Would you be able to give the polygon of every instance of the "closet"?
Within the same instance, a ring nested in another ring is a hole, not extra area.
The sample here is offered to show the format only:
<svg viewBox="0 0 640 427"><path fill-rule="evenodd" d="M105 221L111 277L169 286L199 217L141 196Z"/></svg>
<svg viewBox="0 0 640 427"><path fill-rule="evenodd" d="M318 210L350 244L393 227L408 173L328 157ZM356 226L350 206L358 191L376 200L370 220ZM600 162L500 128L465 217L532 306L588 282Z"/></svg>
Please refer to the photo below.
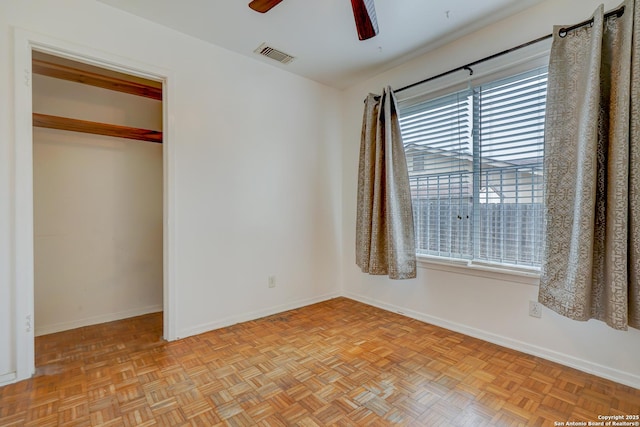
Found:
<svg viewBox="0 0 640 427"><path fill-rule="evenodd" d="M33 177L34 199L34 320L36 336L159 311L163 308L163 224L162 83L152 81L33 51Z"/></svg>

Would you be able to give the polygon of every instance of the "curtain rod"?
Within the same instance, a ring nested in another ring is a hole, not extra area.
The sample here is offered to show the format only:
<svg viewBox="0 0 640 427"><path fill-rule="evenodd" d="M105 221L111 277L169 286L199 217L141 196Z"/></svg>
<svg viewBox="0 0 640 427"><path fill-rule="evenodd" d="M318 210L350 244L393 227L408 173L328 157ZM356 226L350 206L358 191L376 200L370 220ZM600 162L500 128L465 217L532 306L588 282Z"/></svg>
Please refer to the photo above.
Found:
<svg viewBox="0 0 640 427"><path fill-rule="evenodd" d="M540 42L553 37L553 33L552 33L514 47L483 58L453 69L408 85L400 88L394 91L396 93L406 90L453 73L458 71L465 70L469 71L470 75L473 75L473 70L471 67L478 64L512 52ZM564 37L570 32L582 27L593 24L593 18L559 30L559 36ZM624 14L625 8L624 5L619 8L604 15L605 19L615 16L619 18Z"/></svg>

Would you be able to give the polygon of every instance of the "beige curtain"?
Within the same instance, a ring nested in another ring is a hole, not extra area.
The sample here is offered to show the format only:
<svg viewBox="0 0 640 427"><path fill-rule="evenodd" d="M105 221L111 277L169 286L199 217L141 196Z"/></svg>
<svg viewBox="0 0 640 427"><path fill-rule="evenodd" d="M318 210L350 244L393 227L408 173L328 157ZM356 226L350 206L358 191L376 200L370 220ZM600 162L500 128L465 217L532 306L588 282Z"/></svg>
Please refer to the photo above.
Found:
<svg viewBox="0 0 640 427"><path fill-rule="evenodd" d="M550 61L545 138L545 190L546 214L544 254L539 295L539 301L560 314L576 320L600 319L615 329L640 328L640 28L639 11L633 0L626 0L623 16L605 18L602 5L597 9L591 26L585 26L570 32L563 38L558 35L559 27L555 29Z"/></svg>
<svg viewBox="0 0 640 427"><path fill-rule="evenodd" d="M398 118L397 102L391 88L386 87L378 101L374 95L369 95L365 101L359 163L356 236L356 264L366 273L378 275L388 275L393 279L404 279L416 277L416 262L412 207L407 167Z"/></svg>

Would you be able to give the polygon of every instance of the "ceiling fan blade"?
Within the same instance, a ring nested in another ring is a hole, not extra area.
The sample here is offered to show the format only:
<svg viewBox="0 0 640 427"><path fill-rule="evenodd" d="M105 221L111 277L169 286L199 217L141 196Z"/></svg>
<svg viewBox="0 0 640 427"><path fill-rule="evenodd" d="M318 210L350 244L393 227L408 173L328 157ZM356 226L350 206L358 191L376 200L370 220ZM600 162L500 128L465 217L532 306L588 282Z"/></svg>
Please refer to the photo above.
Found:
<svg viewBox="0 0 640 427"><path fill-rule="evenodd" d="M373 37L378 34L378 27L374 4L374 0L351 0L352 7L359 39L360 40L365 40Z"/></svg>
<svg viewBox="0 0 640 427"><path fill-rule="evenodd" d="M261 13L265 13L280 3L283 0L253 0L248 4L250 8L256 11Z"/></svg>

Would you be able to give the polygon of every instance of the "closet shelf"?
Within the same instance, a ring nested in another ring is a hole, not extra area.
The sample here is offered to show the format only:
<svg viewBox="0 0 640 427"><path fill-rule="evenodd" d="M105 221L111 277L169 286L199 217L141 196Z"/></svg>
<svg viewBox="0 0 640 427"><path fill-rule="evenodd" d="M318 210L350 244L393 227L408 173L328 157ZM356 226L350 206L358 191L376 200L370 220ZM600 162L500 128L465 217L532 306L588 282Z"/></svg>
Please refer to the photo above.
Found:
<svg viewBox="0 0 640 427"><path fill-rule="evenodd" d="M33 113L33 126L53 129L64 130L131 139L139 140L157 143L162 143L162 132L152 130L102 123L69 118L42 114L37 113Z"/></svg>
<svg viewBox="0 0 640 427"><path fill-rule="evenodd" d="M162 88L158 88L147 84L129 81L84 70L63 65L57 64L34 58L32 62L32 71L33 73L55 78L94 86L116 91L149 98L162 101Z"/></svg>

